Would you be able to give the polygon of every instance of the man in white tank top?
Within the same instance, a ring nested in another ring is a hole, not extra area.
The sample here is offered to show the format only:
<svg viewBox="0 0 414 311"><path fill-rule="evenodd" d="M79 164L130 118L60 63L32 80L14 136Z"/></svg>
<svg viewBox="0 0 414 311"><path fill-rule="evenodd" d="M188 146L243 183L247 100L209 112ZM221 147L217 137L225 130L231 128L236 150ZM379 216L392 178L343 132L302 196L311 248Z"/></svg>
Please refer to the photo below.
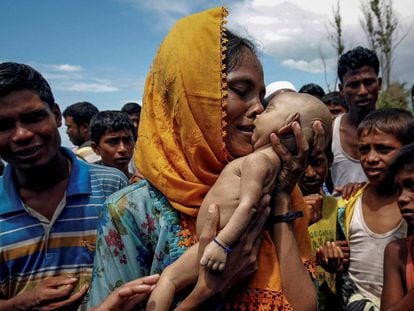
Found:
<svg viewBox="0 0 414 311"><path fill-rule="evenodd" d="M341 56L338 63L338 77L340 81L339 88L348 106L349 111L339 116L334 120L332 144L332 151L334 155L334 160L331 169L331 176L334 187L341 187L350 182L362 182L367 180L360 165L359 158L357 130L358 126L365 116L376 108L375 107L382 81L378 76L379 70L379 61L374 51L361 47L357 47Z"/></svg>

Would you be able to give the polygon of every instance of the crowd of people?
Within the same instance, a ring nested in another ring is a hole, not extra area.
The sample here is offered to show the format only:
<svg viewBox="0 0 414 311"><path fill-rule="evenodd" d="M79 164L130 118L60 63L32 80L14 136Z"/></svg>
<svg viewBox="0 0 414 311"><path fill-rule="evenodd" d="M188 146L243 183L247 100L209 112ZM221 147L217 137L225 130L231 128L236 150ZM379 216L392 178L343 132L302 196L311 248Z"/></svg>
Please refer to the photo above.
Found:
<svg viewBox="0 0 414 311"><path fill-rule="evenodd" d="M288 81L276 81L265 86L263 69L252 43L225 28L227 9L219 7L182 18L172 28L161 44L147 77L142 104L126 103L121 110L101 111L90 102L78 102L61 111L45 78L29 65L12 62L0 62L0 157L6 164L0 180L0 310L351 310L414 310L414 255L412 238L414 221L414 119L412 111L396 108L376 109L381 86L378 58L374 51L360 46L345 52L338 61L338 91L325 93L322 87L312 82L298 89ZM71 150L62 146L59 131L63 119L68 137L75 147ZM414 104L414 86L410 94Z"/></svg>

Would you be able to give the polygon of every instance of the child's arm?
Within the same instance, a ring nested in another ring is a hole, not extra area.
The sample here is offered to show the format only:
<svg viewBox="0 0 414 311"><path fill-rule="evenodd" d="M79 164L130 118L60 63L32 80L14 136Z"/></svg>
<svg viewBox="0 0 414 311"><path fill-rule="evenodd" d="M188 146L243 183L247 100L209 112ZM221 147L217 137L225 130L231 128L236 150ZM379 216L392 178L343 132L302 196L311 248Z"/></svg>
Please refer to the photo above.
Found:
<svg viewBox="0 0 414 311"><path fill-rule="evenodd" d="M387 246L384 253L384 281L381 302L381 310L394 311L400 310L402 311L414 309L414 288L409 291L406 295L404 295L403 272L401 267L405 262L407 251L402 251L403 248L407 249L405 240L399 240L389 243Z"/></svg>
<svg viewBox="0 0 414 311"><path fill-rule="evenodd" d="M274 182L274 180L280 167L280 162L276 155L274 159L261 152L256 152L246 157L241 164L240 173L240 187L239 204L229 221L218 235L206 248L200 262L202 265L206 265L209 269L222 271L224 269L228 252L231 251L231 247L239 238L246 228L254 214L260 201L264 194L265 187Z"/></svg>

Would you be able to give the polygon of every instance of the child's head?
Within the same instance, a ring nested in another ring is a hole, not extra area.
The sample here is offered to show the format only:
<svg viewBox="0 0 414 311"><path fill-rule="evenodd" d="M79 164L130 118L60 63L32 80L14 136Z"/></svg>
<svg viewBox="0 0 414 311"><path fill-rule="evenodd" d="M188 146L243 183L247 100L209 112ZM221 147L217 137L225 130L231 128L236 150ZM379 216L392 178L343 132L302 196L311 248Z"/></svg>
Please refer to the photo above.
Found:
<svg viewBox="0 0 414 311"><path fill-rule="evenodd" d="M392 161L389 167L389 178L395 183L398 199L397 197L397 202L403 217L409 224L414 224L414 143L403 146L396 156Z"/></svg>
<svg viewBox="0 0 414 311"><path fill-rule="evenodd" d="M95 152L102 157L102 163L107 166L115 167L127 174L128 165L133 155L134 143L134 125L126 113L119 111L101 111L92 118L90 128L92 147Z"/></svg>
<svg viewBox="0 0 414 311"><path fill-rule="evenodd" d="M384 183L390 163L401 147L414 141L414 118L411 113L403 109L391 108L377 110L372 112L363 119L358 128L358 140L361 164L369 182L375 185L380 185Z"/></svg>
<svg viewBox="0 0 414 311"><path fill-rule="evenodd" d="M314 134L312 127L312 123L318 120L322 122L325 132L329 136L331 132L332 121L330 112L322 102L314 96L307 94L291 92L286 92L277 95L271 99L264 112L257 116L254 122L254 127L252 138L252 142L255 150L270 143L269 135L273 132L276 132L282 128L290 125L293 121L297 120L298 115L300 115L300 123L304 134L310 146L312 146ZM281 140L292 153L296 150L295 138L291 132L289 135L281 136Z"/></svg>
<svg viewBox="0 0 414 311"><path fill-rule="evenodd" d="M322 97L322 102L327 106L331 113L333 118L334 118L340 114L343 113L347 112L348 110L345 100L340 92L336 91L329 93Z"/></svg>
<svg viewBox="0 0 414 311"><path fill-rule="evenodd" d="M316 148L312 149L309 158L307 166L305 170L300 177L298 183L299 186L304 195L319 193L328 175L329 166L333 156L331 150L330 151L331 146L329 143L325 150L317 150Z"/></svg>

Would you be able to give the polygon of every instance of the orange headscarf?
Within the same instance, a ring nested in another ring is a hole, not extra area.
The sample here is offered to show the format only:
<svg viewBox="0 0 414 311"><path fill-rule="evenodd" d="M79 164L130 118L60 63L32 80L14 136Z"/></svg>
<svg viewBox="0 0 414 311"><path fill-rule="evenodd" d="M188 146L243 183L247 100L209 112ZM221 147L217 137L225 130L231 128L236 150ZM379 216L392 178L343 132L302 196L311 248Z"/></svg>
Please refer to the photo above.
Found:
<svg viewBox="0 0 414 311"><path fill-rule="evenodd" d="M139 130L139 136L135 154L135 161L140 172L158 189L166 196L175 209L190 216L196 216L203 199L228 161L229 157L225 150L224 135L225 98L227 90L223 61L225 57L226 40L223 27L227 13L225 8L219 7L183 18L176 23L161 44L146 80Z"/></svg>

